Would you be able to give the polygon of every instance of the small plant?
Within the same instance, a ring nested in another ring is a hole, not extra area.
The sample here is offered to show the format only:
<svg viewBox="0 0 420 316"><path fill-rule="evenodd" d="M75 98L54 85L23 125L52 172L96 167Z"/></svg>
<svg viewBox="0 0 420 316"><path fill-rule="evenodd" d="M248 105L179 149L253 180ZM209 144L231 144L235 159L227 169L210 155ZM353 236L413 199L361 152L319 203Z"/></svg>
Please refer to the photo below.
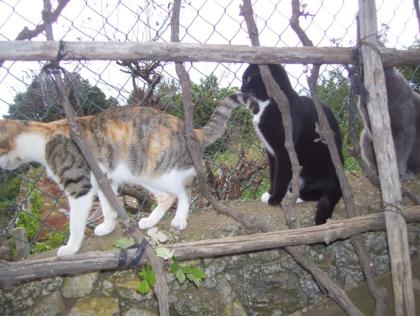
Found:
<svg viewBox="0 0 420 316"><path fill-rule="evenodd" d="M200 268L191 264L183 265L179 264L178 260L174 257L172 258L173 262L170 266L170 270L175 276L179 283L182 284L187 280L192 281L195 285L195 286L199 287L201 281L203 281L205 277L205 275L204 271Z"/></svg>
<svg viewBox="0 0 420 316"><path fill-rule="evenodd" d="M142 268L138 273L139 277L140 276L141 280L137 288L137 290L140 294L145 295L155 286L156 280L156 275L152 268L149 264L145 264Z"/></svg>
<svg viewBox="0 0 420 316"><path fill-rule="evenodd" d="M133 237L122 237L115 241L114 245L117 248L123 249L126 249L134 245L135 243L135 241Z"/></svg>

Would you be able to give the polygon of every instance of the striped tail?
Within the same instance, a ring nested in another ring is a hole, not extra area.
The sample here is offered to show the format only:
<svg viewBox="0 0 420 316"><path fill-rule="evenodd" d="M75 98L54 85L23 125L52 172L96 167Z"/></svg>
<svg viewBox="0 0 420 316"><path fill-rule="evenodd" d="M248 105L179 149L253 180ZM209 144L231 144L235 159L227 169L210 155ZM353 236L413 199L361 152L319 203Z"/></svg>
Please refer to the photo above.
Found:
<svg viewBox="0 0 420 316"><path fill-rule="evenodd" d="M209 121L203 128L196 130L197 135L201 143L204 148L212 144L218 139L223 136L227 126L227 122L233 110L241 104L248 105L255 100L248 94L239 92L230 95L225 98L219 103Z"/></svg>

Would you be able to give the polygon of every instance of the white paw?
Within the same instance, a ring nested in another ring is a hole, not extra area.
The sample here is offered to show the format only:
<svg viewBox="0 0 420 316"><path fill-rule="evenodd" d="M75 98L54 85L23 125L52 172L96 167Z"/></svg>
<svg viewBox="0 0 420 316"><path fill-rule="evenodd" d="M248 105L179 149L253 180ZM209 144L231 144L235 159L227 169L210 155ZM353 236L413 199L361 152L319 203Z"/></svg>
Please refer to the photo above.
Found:
<svg viewBox="0 0 420 316"><path fill-rule="evenodd" d="M299 204L304 203L304 199L303 201L302 199L298 197L296 201L296 204Z"/></svg>
<svg viewBox="0 0 420 316"><path fill-rule="evenodd" d="M268 204L269 199L271 196L269 192L264 192L261 196L261 202Z"/></svg>
<svg viewBox="0 0 420 316"><path fill-rule="evenodd" d="M75 254L79 249L80 248L72 246L66 245L65 246L61 246L57 252L57 256L66 256Z"/></svg>
<svg viewBox="0 0 420 316"><path fill-rule="evenodd" d="M114 230L115 226L115 223L107 224L104 223L100 224L95 228L94 233L97 236L102 236L106 235L110 233Z"/></svg>
<svg viewBox="0 0 420 316"><path fill-rule="evenodd" d="M148 229L155 226L157 224L153 221L152 221L148 218L142 218L139 222L139 228L142 229Z"/></svg>
<svg viewBox="0 0 420 316"><path fill-rule="evenodd" d="M171 225L179 230L183 230L187 227L187 223L186 219L185 219L174 217L174 218L171 223Z"/></svg>

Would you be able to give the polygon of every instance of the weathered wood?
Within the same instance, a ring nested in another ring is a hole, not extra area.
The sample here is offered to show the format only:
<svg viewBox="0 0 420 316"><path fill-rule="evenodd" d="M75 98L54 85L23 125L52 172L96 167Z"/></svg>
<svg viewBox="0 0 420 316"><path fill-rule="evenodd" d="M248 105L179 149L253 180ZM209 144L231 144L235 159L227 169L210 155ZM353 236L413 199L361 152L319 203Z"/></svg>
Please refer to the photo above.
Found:
<svg viewBox="0 0 420 316"><path fill-rule="evenodd" d="M74 41L65 43L63 60L159 60L179 62L193 61L200 62L217 62L280 63L296 63L301 64L314 63L337 64L355 64L352 48L328 47L308 47L286 48L262 47L252 47L241 45L201 44L179 43L135 42L109 42ZM0 41L0 60L33 61L55 60L59 50L59 42L55 41L42 42L28 41ZM420 49L413 48L405 50L388 49L380 49L385 65L408 64L420 64Z"/></svg>
<svg viewBox="0 0 420 316"><path fill-rule="evenodd" d="M292 140L292 123L289 106L289 102L278 84L274 79L267 65L259 65L260 73L268 94L275 100L281 113L285 135L285 147L290 158L293 172L292 179L292 197L288 199L283 199L281 204L284 211L287 223L290 228L298 228L300 225L294 213L294 207L299 190L298 177L301 167L300 167ZM307 249L301 246L299 247L285 247L286 251L305 269L310 272L320 287L348 314L354 316L361 316L362 314L358 308L351 301L345 291L328 276L329 275L319 268L310 260L305 257ZM253 46L259 46L259 41L258 30L253 15L252 5L250 0L243 0L243 5L241 8L241 13L245 18L251 42Z"/></svg>
<svg viewBox="0 0 420 316"><path fill-rule="evenodd" d="M343 240L355 235L366 232L379 231L385 229L385 218L383 212L337 221L330 221L323 225L265 233L188 242L178 244L166 245L168 249L175 251L174 255L181 260L186 260L229 255L233 255L255 251L260 251L307 244L325 243L329 244L337 240ZM65 257L53 257L45 259L30 260L8 263L0 262L0 287L10 287L24 281L63 275L71 275L102 270L112 270L117 268L119 255L119 250L113 251L89 252ZM420 222L420 206L406 209L405 216L409 222ZM135 250L129 248L127 262L131 262ZM146 263L142 259L141 264Z"/></svg>
<svg viewBox="0 0 420 316"><path fill-rule="evenodd" d="M70 129L70 134L73 140L76 144L81 152L95 177L99 187L111 206L117 213L125 227L139 244L144 240L144 236L137 225L128 217L122 204L113 191L110 182L98 165L90 149L82 137L82 131L76 119L72 107L68 98L64 84L59 72L54 72L57 95L59 102L63 107ZM168 287L166 282L166 278L161 259L157 257L154 251L150 245L146 244L146 248L143 255L148 259L156 275L156 284L154 290L159 303L160 316L169 316L169 310ZM42 13L46 35L48 40L53 40L53 34L51 16L51 7L50 0L44 0L44 8ZM57 63L61 62L58 59Z"/></svg>
<svg viewBox="0 0 420 316"><path fill-rule="evenodd" d="M364 80L367 97L367 106L373 139L375 154L378 166L382 196L385 208L386 227L390 254L395 308L395 315L415 315L415 307L409 251L407 229L404 217L402 213L401 190L394 146L391 131L389 114L387 107L388 102L387 97L384 73L380 55L378 51L376 8L374 0L359 0L360 41L363 64Z"/></svg>

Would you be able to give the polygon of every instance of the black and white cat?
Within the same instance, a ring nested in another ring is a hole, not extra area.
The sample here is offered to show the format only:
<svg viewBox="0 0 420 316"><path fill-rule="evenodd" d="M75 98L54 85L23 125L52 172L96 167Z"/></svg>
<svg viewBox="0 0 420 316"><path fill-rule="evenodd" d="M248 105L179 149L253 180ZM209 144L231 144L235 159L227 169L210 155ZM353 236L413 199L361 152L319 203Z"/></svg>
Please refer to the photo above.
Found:
<svg viewBox="0 0 420 316"><path fill-rule="evenodd" d="M317 114L312 99L304 96L300 96L294 91L284 68L280 65L271 64L269 67L272 75L283 91L288 99L293 125L293 142L299 162L302 167L300 178L300 190L299 198L305 201L318 201L315 221L317 225L325 223L331 216L335 206L342 195L337 176L326 144L318 141L319 137L315 129L315 124L317 120ZM270 190L261 196L262 201L271 205L278 205L287 193L292 176L291 161L284 145L285 137L281 114L276 103L268 96L257 65L248 65L243 75L241 91L253 95L258 101L250 103L250 110L253 116L253 123L256 133L263 144L268 156L270 177ZM342 139L338 124L332 112L327 106L323 105L324 111L335 136L335 141L342 161Z"/></svg>

